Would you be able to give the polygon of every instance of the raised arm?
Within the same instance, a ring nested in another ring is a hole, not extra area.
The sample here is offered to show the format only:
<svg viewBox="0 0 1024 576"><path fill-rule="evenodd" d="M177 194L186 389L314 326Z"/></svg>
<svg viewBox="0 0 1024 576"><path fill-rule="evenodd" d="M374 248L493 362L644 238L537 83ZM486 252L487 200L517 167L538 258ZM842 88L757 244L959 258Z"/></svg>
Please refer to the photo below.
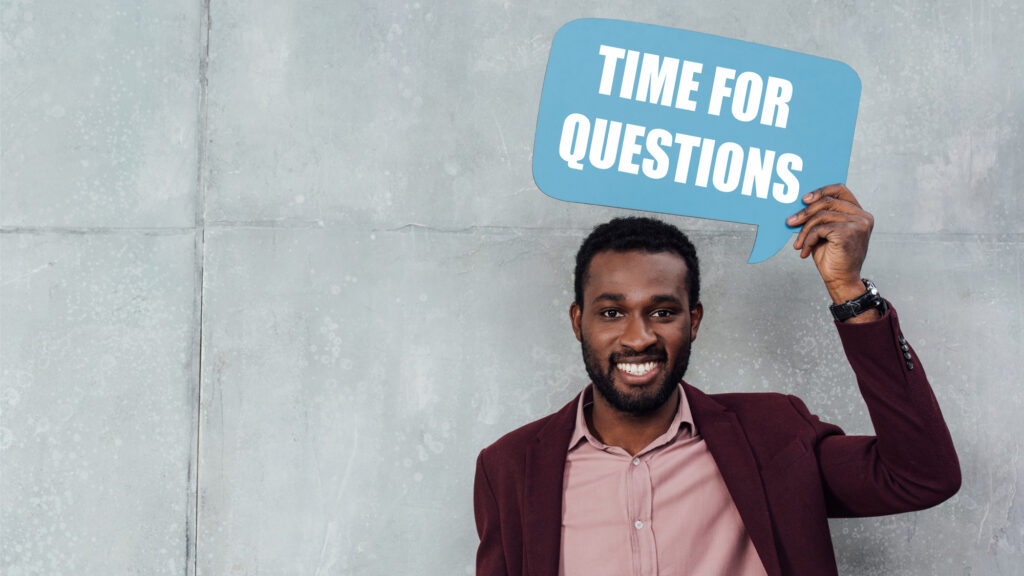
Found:
<svg viewBox="0 0 1024 576"><path fill-rule="evenodd" d="M949 432L917 355L901 331L896 312L885 303L836 324L873 424L876 436L847 436L832 434L833 428L808 415L809 421L822 435L817 447L823 481L828 492L830 515L849 516L885 514L924 508L945 500L959 489L961 479L959 465ZM866 288L860 277L874 220L844 185L836 184L813 191L804 197L805 207L787 220L791 226L802 226L794 244L803 259L811 255L834 303L839 305L864 295ZM801 403L796 409L807 412Z"/></svg>

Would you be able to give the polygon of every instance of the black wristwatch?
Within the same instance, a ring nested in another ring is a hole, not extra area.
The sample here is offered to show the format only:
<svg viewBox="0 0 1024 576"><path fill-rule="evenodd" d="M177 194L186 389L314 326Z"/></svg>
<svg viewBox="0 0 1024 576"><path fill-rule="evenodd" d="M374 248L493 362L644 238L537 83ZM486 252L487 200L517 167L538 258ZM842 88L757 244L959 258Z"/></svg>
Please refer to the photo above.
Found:
<svg viewBox="0 0 1024 576"><path fill-rule="evenodd" d="M858 297L840 304L832 304L829 308L833 316L837 322L841 322L858 315L870 309L878 309L883 316L888 310L888 306L884 299L882 299L875 285L869 279L861 279L865 286L866 292Z"/></svg>

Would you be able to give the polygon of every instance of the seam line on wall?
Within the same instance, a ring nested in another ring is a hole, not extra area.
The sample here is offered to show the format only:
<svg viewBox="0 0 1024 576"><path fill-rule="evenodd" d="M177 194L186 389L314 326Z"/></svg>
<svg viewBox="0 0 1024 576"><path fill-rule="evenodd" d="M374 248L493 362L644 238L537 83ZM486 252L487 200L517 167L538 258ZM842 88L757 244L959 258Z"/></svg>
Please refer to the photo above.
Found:
<svg viewBox="0 0 1024 576"><path fill-rule="evenodd" d="M198 575L198 542L200 526L200 468L202 431L203 381L203 321L205 289L205 197L207 162L208 122L208 82L211 0L201 0L199 63L198 77L199 83L199 94L197 124L197 167L194 229L196 237L195 254L194 318L195 324L193 358L197 359L195 368L196 390L194 397L196 401L194 412L194 455L189 467L194 469L190 479L190 511L186 514L191 516L191 533L186 535L186 576ZM190 519L186 518L187 526Z"/></svg>

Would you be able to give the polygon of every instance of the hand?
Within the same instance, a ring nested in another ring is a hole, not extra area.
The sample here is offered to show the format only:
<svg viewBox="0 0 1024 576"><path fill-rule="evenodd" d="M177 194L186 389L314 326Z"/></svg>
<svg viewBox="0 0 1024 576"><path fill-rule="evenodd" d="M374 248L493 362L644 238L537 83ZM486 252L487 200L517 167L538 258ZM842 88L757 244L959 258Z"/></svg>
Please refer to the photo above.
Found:
<svg viewBox="0 0 1024 576"><path fill-rule="evenodd" d="M861 295L865 290L861 278L861 267L866 256L873 220L872 215L861 208L853 194L842 184L834 184L810 192L803 197L806 207L786 220L789 225L802 227L792 247L800 251L800 258L811 255L834 303L841 303Z"/></svg>

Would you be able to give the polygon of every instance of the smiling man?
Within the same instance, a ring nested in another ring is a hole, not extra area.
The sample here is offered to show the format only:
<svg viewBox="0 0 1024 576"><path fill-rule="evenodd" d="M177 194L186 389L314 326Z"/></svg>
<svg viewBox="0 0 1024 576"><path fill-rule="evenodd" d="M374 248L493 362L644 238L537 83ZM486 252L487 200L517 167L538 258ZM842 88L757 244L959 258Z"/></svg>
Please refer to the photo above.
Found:
<svg viewBox="0 0 1024 576"><path fill-rule="evenodd" d="M583 243L577 255L571 322L592 384L560 411L509 433L481 452L477 465L474 501L480 544L477 555L477 575L596 576L660 575L799 576L837 574L827 520L828 516L870 516L922 509L944 501L960 488L959 466L951 440L918 358L902 334L895 311L860 274L873 221L845 186L835 184L804 196L806 207L788 220L801 229L793 245L804 259L811 255L832 299L837 329L875 427L876 436L846 436L838 427L821 422L795 397L776 394L706 394L682 381L703 315L698 258L690 241L675 227L647 218L617 219L597 227Z"/></svg>

